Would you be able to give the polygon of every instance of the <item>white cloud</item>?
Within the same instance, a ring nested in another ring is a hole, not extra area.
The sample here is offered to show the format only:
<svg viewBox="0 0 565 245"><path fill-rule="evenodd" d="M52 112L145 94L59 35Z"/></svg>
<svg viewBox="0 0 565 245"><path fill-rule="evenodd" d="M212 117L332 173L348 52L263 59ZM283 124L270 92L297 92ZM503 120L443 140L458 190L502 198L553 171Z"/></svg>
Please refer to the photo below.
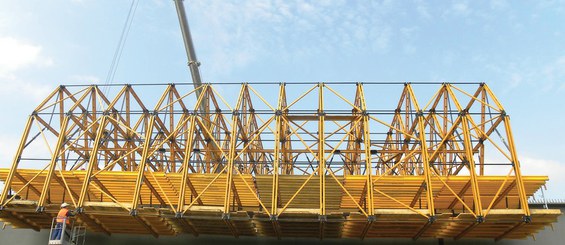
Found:
<svg viewBox="0 0 565 245"><path fill-rule="evenodd" d="M199 53L204 53L211 60L200 60L213 73L226 73L260 59L261 56L276 56L281 59L296 60L303 56L317 56L321 54L341 52L348 54L364 46L366 50L379 53L386 52L390 47L395 30L386 15L395 15L395 6L393 2L362 4L345 1L323 2L287 1L275 0L269 1L259 0L241 2L237 1L191 1L191 7L187 10L199 9L190 14L191 18L207 20L203 22L194 22L194 30L202 35L194 36ZM208 44L198 46L200 42Z"/></svg>
<svg viewBox="0 0 565 245"><path fill-rule="evenodd" d="M487 65L487 69L499 74L506 80L502 81L508 85L505 89L510 90L525 86L532 90L544 93L559 92L565 91L565 56L560 56L544 64L534 66L530 60L526 60L519 62L512 62L505 64L493 64Z"/></svg>
<svg viewBox="0 0 565 245"><path fill-rule="evenodd" d="M418 0L414 3L416 3L416 9L418 13L422 18L427 19L431 19L432 17L426 4L427 3L421 0Z"/></svg>
<svg viewBox="0 0 565 245"><path fill-rule="evenodd" d="M521 156L520 159L521 165L522 175L536 175L549 176L549 180L547 184L548 191L546 193L546 197L551 198L563 198L565 197L562 190L565 189L565 179L562 177L565 176L565 162L562 162L527 156Z"/></svg>
<svg viewBox="0 0 565 245"><path fill-rule="evenodd" d="M6 78L14 77L13 73L28 66L34 65L47 66L53 63L52 59L41 56L42 47L38 45L30 44L12 37L0 37L0 78Z"/></svg>
<svg viewBox="0 0 565 245"><path fill-rule="evenodd" d="M0 96L2 96L2 100L4 103L8 103L16 101L19 105L20 102L31 103L35 103L40 101L44 99L53 89L52 85L46 84L40 84L22 81L15 79L10 81L5 82L5 81L0 82Z"/></svg>
<svg viewBox="0 0 565 245"><path fill-rule="evenodd" d="M69 77L69 84L101 84L101 80L99 77L92 75L73 75Z"/></svg>

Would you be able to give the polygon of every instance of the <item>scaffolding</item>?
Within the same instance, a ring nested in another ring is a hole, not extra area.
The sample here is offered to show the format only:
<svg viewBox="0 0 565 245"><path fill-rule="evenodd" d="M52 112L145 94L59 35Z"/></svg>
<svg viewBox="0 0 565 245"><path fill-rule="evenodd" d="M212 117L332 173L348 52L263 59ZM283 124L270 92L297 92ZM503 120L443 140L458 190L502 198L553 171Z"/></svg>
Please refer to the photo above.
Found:
<svg viewBox="0 0 565 245"><path fill-rule="evenodd" d="M92 232L173 235L182 233L245 236L344 238L405 237L521 239L534 234L557 220L561 212L553 209L529 209L527 199L549 180L546 176L522 176L508 115L489 87L483 83L311 83L286 83L203 84L195 88L192 83L167 84L111 85L114 89L105 94L99 85L71 85L57 87L30 115L10 169L0 169L0 180L6 183L0 197L0 219L18 228L46 229L61 203L68 202L78 210L77 221Z"/></svg>

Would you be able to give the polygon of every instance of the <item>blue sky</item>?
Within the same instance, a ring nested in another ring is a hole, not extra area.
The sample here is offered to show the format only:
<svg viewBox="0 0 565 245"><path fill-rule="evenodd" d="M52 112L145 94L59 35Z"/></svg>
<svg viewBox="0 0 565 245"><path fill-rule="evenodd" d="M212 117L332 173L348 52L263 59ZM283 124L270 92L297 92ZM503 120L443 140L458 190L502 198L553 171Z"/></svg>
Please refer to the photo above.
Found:
<svg viewBox="0 0 565 245"><path fill-rule="evenodd" d="M191 0L185 2L204 82L283 81L483 81L488 83L511 115L515 139L525 174L548 174L552 180L548 186L550 197L565 198L565 161L563 155L565 148L565 109L565 1L283 1L254 0L240 1ZM104 82L130 5L132 0L99 1L89 0L16 1L0 0L0 105L4 114L0 123L0 168L9 166L27 116L46 95L59 84ZM188 82L189 78L183 44L173 3L169 0L141 0L115 77L115 83L150 83Z"/></svg>

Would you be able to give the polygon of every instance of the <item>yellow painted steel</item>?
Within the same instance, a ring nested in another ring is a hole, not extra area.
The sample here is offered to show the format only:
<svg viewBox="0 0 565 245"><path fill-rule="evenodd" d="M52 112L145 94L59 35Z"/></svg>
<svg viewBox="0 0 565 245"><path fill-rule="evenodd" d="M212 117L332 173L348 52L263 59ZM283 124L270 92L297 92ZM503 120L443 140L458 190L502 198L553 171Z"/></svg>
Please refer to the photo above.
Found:
<svg viewBox="0 0 565 245"><path fill-rule="evenodd" d="M60 86L41 102L27 122L10 169L0 169L0 180L6 184L0 196L0 219L20 228L44 229L49 226L48 216L36 212L54 214L60 202L70 202L81 212L76 218L94 232L172 235L182 233L242 236L300 236L324 238L355 237L359 238L394 237L418 238L425 237L524 238L555 222L560 211L530 209L527 204L528 198L547 182L547 176L523 176L508 116L501 104L486 84L449 84L307 83L253 84L245 83L234 87L205 84L195 89L189 84L147 85L124 85L113 98L108 98L98 86ZM165 86L164 91L152 108L145 105L140 91L155 93L155 88ZM399 101L391 108L383 107L377 100L389 96ZM374 96L388 85L397 90L399 98L389 92ZM427 101L422 108L416 94ZM417 89L434 89L420 94ZM38 158L42 150L50 154ZM206 111L199 110L201 104L206 104ZM492 163L493 158L506 160ZM219 94L238 90L235 94Z"/></svg>

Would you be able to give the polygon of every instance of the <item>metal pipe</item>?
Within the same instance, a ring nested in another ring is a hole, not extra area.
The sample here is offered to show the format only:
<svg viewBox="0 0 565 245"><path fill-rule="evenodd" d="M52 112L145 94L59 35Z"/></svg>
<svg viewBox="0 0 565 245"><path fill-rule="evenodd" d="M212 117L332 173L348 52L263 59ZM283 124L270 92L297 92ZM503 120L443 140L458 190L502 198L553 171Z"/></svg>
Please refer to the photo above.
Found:
<svg viewBox="0 0 565 245"><path fill-rule="evenodd" d="M195 89L202 85L201 75L199 70L200 62L197 61L197 59L190 31L183 2L183 0L174 0L175 5L183 37L184 44L188 60L188 66L191 73L192 80L194 85ZM205 112L207 107L207 101L203 101L200 106L201 112ZM196 90L196 93L199 98L201 92L200 90Z"/></svg>

